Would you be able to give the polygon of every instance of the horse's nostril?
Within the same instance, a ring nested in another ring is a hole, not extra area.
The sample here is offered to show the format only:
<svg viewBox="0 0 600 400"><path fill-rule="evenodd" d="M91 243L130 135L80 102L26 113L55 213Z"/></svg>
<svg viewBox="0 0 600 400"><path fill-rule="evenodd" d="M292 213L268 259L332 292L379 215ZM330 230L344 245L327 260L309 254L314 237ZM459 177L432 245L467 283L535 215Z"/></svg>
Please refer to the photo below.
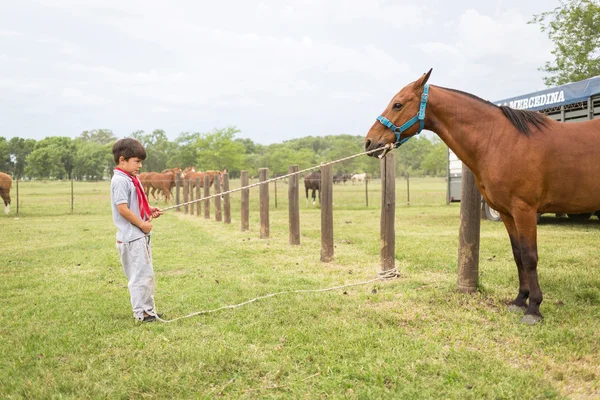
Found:
<svg viewBox="0 0 600 400"><path fill-rule="evenodd" d="M365 142L365 149L368 150L371 144L371 141L367 139Z"/></svg>

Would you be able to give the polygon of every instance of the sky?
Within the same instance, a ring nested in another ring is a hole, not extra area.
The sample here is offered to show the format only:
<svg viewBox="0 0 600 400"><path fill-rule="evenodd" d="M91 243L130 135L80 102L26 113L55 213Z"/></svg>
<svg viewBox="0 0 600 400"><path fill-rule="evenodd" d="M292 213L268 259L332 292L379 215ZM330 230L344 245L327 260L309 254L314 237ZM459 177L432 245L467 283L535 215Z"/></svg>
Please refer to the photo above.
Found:
<svg viewBox="0 0 600 400"><path fill-rule="evenodd" d="M40 139L50 136L78 137L84 130L111 129L119 139L135 131L163 129L171 141L183 132L208 132L233 125L240 130L236 137L252 139L255 143L270 144L310 135L365 134L396 92L433 67L430 84L458 89L494 101L544 89L540 68L551 59L553 44L537 25L527 24L535 14L551 10L559 4L558 0L419 0L222 0L218 1L156 0L0 0L0 136Z"/></svg>

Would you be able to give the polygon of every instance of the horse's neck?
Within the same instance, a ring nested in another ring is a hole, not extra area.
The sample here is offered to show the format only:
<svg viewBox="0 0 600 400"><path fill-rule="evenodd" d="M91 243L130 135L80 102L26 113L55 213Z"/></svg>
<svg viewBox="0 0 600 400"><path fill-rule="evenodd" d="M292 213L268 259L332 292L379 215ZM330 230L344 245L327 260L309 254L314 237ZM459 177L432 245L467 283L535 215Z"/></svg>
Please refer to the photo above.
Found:
<svg viewBox="0 0 600 400"><path fill-rule="evenodd" d="M485 151L489 148L488 143L494 136L489 134L491 125L496 117L493 115L495 110L492 106L481 101L449 90L437 87L432 87L426 113L426 123L425 128L434 131L458 157L477 175L478 168L478 160L485 159Z"/></svg>

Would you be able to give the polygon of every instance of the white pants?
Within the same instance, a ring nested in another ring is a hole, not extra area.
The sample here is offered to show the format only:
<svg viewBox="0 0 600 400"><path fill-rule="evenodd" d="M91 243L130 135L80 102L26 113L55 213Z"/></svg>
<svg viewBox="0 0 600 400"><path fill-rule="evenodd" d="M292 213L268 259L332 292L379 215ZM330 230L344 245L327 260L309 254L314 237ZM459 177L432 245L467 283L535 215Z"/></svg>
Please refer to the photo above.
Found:
<svg viewBox="0 0 600 400"><path fill-rule="evenodd" d="M150 237L145 237L128 243L116 243L118 248L123 269L128 279L128 287L130 295L134 318L139 320L143 320L144 314L155 315L154 293L155 291L155 280L152 262L152 255L150 241Z"/></svg>

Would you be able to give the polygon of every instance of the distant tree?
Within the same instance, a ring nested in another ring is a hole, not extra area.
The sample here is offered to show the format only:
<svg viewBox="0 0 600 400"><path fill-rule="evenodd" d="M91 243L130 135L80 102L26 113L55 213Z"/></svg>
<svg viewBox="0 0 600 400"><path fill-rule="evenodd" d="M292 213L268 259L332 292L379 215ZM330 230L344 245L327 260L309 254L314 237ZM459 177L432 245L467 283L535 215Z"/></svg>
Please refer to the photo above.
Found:
<svg viewBox="0 0 600 400"><path fill-rule="evenodd" d="M5 137L0 137L0 171L10 174L12 174L12 170L13 170L12 166L11 157L10 147L9 143Z"/></svg>
<svg viewBox="0 0 600 400"><path fill-rule="evenodd" d="M105 145L110 143L114 143L117 139L111 130L107 129L96 129L98 130L83 131L79 138L85 141L97 143L101 145Z"/></svg>
<svg viewBox="0 0 600 400"><path fill-rule="evenodd" d="M16 179L22 179L25 175L26 160L28 155L32 152L35 147L36 143L35 139L25 139L17 137L10 138L9 146L11 154L11 159L13 163L13 177Z"/></svg>
<svg viewBox="0 0 600 400"><path fill-rule="evenodd" d="M137 131L132 134L133 137L140 141L145 148L147 154L147 158L143 163L143 171L162 171L168 167L179 166L181 165L168 165L169 158L169 154L177 148L176 144L169 141L164 130L156 129L150 134L145 134L144 131Z"/></svg>
<svg viewBox="0 0 600 400"><path fill-rule="evenodd" d="M445 176L447 172L447 146L441 140L436 137L433 141L432 146L430 150L425 156L422 162L421 167L425 175L432 176Z"/></svg>
<svg viewBox="0 0 600 400"><path fill-rule="evenodd" d="M197 155L197 148L194 144L201 138L202 134L197 132L196 133L182 132L175 140L175 148L170 152L168 161L167 162L168 165L180 166L182 169L190 166L195 166Z"/></svg>
<svg viewBox="0 0 600 400"><path fill-rule="evenodd" d="M555 47L551 52L556 59L552 62L548 61L540 70L550 74L543 78L544 83L549 87L577 81L600 75L600 3L596 0L560 0L560 5L552 10L534 16L529 24L541 24L541 32L547 32L550 39L554 42Z"/></svg>
<svg viewBox="0 0 600 400"><path fill-rule="evenodd" d="M197 150L196 166L202 170L221 170L225 168L229 170L239 170L243 168L246 157L245 148L241 143L235 140L235 135L240 132L236 127L226 127L228 128L216 129L210 133L202 135L195 143Z"/></svg>
<svg viewBox="0 0 600 400"><path fill-rule="evenodd" d="M27 164L25 171L28 175L38 178L48 178L52 177L59 179L71 178L74 164L76 149L75 145L72 139L68 137L48 137L36 143L33 151L28 155L26 160Z"/></svg>
<svg viewBox="0 0 600 400"><path fill-rule="evenodd" d="M86 179L91 180L98 180L102 179L105 173L107 165L111 162L114 167L114 161L112 161L112 155L107 149L107 144L101 144L95 141L90 141L79 138L74 141L77 149L74 161L74 167L73 174L75 179L80 180Z"/></svg>

